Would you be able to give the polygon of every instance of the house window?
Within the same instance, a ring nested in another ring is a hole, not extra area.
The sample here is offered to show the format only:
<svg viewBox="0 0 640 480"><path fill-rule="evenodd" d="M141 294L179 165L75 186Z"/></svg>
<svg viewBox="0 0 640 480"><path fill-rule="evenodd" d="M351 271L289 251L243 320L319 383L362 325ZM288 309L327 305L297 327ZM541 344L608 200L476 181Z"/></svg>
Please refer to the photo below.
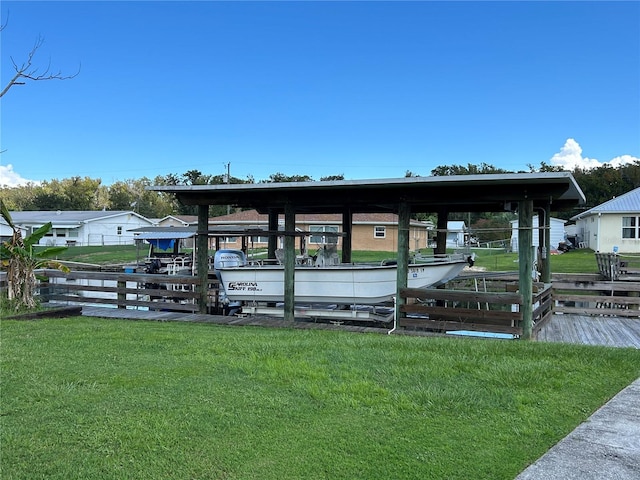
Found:
<svg viewBox="0 0 640 480"><path fill-rule="evenodd" d="M322 226L310 226L310 231L312 234L310 237L310 243L317 244L330 244L334 245L337 244L337 238L338 228L334 226L329 226L326 225Z"/></svg>
<svg viewBox="0 0 640 480"><path fill-rule="evenodd" d="M640 238L639 231L638 233L638 228L640 224L638 217L622 217L622 239L631 239Z"/></svg>
<svg viewBox="0 0 640 480"><path fill-rule="evenodd" d="M122 235L122 226L118 226L117 229L117 235Z"/></svg>
<svg viewBox="0 0 640 480"><path fill-rule="evenodd" d="M374 229L374 238L386 238L386 227L384 226L375 226Z"/></svg>

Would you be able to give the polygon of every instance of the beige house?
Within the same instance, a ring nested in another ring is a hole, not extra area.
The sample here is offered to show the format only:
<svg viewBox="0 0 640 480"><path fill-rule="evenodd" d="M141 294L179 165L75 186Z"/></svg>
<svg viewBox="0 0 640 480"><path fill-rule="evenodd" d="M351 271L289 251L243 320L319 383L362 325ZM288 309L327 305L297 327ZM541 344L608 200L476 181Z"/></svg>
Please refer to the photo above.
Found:
<svg viewBox="0 0 640 480"><path fill-rule="evenodd" d="M168 215L156 221L157 226L162 227L186 227L193 226L197 227L198 219L197 215Z"/></svg>
<svg viewBox="0 0 640 480"><path fill-rule="evenodd" d="M570 219L575 221L578 244L582 247L590 248L597 252L640 253L640 187L614 198L575 216Z"/></svg>
<svg viewBox="0 0 640 480"><path fill-rule="evenodd" d="M352 250L387 251L397 251L397 229L398 219L397 215L389 213L357 213L353 215L352 234ZM342 216L338 214L296 214L296 229L311 233L307 238L307 247L310 252L323 245L337 243L337 248L341 249L342 237L330 235L342 232ZM209 227L231 225L245 228L254 227L266 228L268 224L268 215L259 213L255 210L247 210L209 219ZM416 250L427 247L429 233L433 231L433 223L412 220L410 224L410 250ZM221 243L224 248L241 248L241 240L237 237L227 237ZM267 247L267 237L256 237L252 239L254 247ZM284 219L282 215L279 220L279 225L284 225Z"/></svg>

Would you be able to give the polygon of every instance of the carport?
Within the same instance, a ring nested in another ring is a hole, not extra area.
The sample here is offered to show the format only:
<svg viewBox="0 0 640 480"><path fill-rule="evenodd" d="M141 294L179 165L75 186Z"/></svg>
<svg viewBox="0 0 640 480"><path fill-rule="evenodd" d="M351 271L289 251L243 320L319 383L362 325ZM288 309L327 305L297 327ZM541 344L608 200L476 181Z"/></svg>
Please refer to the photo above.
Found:
<svg viewBox="0 0 640 480"><path fill-rule="evenodd" d="M390 212L398 214L398 292L407 285L407 266L409 259L409 221L412 213L437 213L437 253L445 253L447 217L451 212L486 212L517 211L519 230L519 290L524 298L532 298L533 260L532 244L534 211L538 214L543 283L550 283L549 254L550 212L570 209L585 202L585 196L570 172L547 172L539 173L496 174L358 180L276 183L177 186L151 186L150 190L174 194L184 205L198 205L198 228L196 261L202 285L206 285L207 275L208 209L210 205L231 205L235 207L255 209L269 217L269 256L273 257L276 247L276 235L284 235L284 299L285 320L294 321L295 240L295 214L300 213L342 213L342 231L344 235L342 262L351 262L352 219L353 213ZM532 323L532 305L526 301L523 307L523 338L530 338ZM200 313L206 313L206 291L201 291ZM278 231L278 217L284 214L284 231ZM398 303L403 300L398 293Z"/></svg>

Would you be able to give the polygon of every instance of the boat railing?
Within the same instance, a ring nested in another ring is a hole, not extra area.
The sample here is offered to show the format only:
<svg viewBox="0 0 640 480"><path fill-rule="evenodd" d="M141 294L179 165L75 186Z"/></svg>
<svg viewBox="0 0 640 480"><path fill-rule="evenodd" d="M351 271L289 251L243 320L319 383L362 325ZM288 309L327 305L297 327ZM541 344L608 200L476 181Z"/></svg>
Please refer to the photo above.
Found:
<svg viewBox="0 0 640 480"><path fill-rule="evenodd" d="M184 257L175 257L171 262L167 264L167 271L168 275L173 275L184 274L186 270L191 268L192 264L190 258Z"/></svg>
<svg viewBox="0 0 640 480"><path fill-rule="evenodd" d="M426 255L419 253L412 257L413 263L439 263L453 261L461 260L465 260L468 256L466 253L458 253Z"/></svg>

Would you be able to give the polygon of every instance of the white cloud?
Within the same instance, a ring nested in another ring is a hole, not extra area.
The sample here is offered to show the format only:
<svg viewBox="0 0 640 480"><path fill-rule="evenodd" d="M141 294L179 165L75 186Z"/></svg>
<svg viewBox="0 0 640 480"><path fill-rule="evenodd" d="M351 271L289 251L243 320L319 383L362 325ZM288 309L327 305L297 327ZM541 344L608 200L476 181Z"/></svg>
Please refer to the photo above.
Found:
<svg viewBox="0 0 640 480"><path fill-rule="evenodd" d="M13 165L11 164L5 165L7 166L0 165L0 187L15 187L20 185L24 185L30 183L34 184L38 184L41 182L26 179L21 176L13 170Z"/></svg>
<svg viewBox="0 0 640 480"><path fill-rule="evenodd" d="M623 155L614 158L608 162L606 163L608 163L615 168L619 167L619 166L631 163L638 161L640 161L640 158L634 157L630 155Z"/></svg>
<svg viewBox="0 0 640 480"><path fill-rule="evenodd" d="M622 155L605 162L601 162L598 160L582 156L582 147L572 138L568 138L559 152L553 155L551 159L551 164L555 166L559 166L566 170L572 171L577 168L582 169L591 169L603 166L605 163L617 168L623 165L635 162L640 160L640 158L634 157L630 155Z"/></svg>

